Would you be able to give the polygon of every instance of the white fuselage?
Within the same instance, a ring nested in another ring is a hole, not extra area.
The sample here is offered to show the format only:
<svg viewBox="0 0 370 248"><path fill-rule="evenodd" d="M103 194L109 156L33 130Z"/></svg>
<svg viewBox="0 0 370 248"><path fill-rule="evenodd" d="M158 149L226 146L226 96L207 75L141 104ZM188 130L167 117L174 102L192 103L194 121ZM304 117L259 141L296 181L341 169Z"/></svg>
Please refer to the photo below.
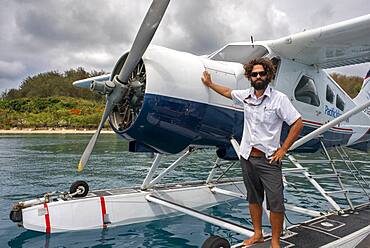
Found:
<svg viewBox="0 0 370 248"><path fill-rule="evenodd" d="M208 70L214 82L233 89L245 89L250 87L250 83L245 77L242 63L219 61L161 47L151 46L147 51L144 58L147 72L147 83L146 93L201 103L214 107L221 108L243 113L241 108L233 104L232 100L223 97L202 84L200 79L203 71ZM301 113L306 129L303 133L307 133L330 121L358 105L344 91L323 69L299 63L285 58L279 58L278 68L276 78L271 84L276 89L286 94L291 100L296 109ZM331 145L352 145L370 129L370 117L362 112L351 117L347 121L332 128L326 134L330 142L338 138L338 142ZM315 104L305 100L305 92L297 93L300 88L299 84L302 78L312 81L316 95ZM327 87L332 93L332 99L327 100ZM275 57L271 50L267 57ZM270 49L265 45L266 50ZM302 94L299 98L297 94Z"/></svg>

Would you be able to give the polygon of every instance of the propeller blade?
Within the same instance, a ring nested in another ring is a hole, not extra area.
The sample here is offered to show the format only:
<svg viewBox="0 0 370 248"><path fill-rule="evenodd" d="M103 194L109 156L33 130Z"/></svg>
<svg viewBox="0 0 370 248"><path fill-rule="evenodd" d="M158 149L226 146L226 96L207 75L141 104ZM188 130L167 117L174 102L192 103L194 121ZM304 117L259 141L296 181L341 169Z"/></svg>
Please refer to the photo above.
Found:
<svg viewBox="0 0 370 248"><path fill-rule="evenodd" d="M163 17L170 0L153 0L153 1L143 21L137 34L128 56L118 76L118 80L122 83L127 83L130 75L133 70L140 60L151 41Z"/></svg>
<svg viewBox="0 0 370 248"><path fill-rule="evenodd" d="M113 80L114 87L111 92L107 94L107 101L103 115L97 131L95 133L90 140L82 156L78 165L78 171L81 172L89 159L98 137L103 126L113 108L114 103L118 102L123 96L127 90L127 84L130 76L139 62L144 53L151 41L164 15L170 0L153 0L153 1L140 27L130 51L128 56L119 74ZM82 85L86 82L76 83L76 85Z"/></svg>
<svg viewBox="0 0 370 248"><path fill-rule="evenodd" d="M72 85L75 87L79 88L90 89L90 86L93 81L106 81L110 79L111 74L105 74L107 75L102 75L94 77L78 80L73 82Z"/></svg>
<svg viewBox="0 0 370 248"><path fill-rule="evenodd" d="M78 172L81 172L89 159L91 154L101 130L103 127L111 111L113 106L113 102L110 98L110 96L108 96L105 108L101 121L97 130L90 140L80 160L77 168Z"/></svg>

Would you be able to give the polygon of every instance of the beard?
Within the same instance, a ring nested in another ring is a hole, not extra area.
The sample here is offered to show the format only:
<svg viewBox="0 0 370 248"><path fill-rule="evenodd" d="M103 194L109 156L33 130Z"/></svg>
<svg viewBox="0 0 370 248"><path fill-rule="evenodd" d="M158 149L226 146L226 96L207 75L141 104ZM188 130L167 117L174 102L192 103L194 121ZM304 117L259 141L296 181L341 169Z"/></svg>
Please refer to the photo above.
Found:
<svg viewBox="0 0 370 248"><path fill-rule="evenodd" d="M267 80L260 80L256 81L251 81L251 86L256 90L262 90L266 89L269 83Z"/></svg>

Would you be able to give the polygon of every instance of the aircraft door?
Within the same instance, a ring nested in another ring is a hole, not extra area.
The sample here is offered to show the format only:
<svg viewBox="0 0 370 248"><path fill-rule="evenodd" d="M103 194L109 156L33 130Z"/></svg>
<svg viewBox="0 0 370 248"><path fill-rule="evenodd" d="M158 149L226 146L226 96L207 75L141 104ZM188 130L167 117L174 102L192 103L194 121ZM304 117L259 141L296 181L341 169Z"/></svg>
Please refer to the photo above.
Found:
<svg viewBox="0 0 370 248"><path fill-rule="evenodd" d="M208 60L202 60L205 70L209 72L212 78L212 81L218 84L229 88L234 89L236 88L236 76L234 70L227 65L227 63L218 61ZM209 103L219 105L227 106L231 107L232 106L232 102L231 100L224 97L212 90L210 90L209 95L209 100L208 98Z"/></svg>
<svg viewBox="0 0 370 248"><path fill-rule="evenodd" d="M221 145L226 145L225 142L229 143L229 140L233 133L235 118L235 109L232 100L221 95L210 89L209 88L208 97L208 105L205 113L201 132L205 132L213 139L218 139ZM202 59L205 70L211 73L212 81L220 85L233 89L237 88L236 74L234 68L227 63L218 61L214 61L206 59Z"/></svg>

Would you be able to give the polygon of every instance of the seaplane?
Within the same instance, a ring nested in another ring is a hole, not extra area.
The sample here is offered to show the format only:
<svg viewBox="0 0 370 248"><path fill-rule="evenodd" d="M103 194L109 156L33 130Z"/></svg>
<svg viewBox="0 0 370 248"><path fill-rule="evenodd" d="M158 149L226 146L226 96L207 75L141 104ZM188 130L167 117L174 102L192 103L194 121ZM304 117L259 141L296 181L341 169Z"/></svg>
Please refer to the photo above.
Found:
<svg viewBox="0 0 370 248"><path fill-rule="evenodd" d="M98 128L88 144L78 164L79 172L85 167L106 121L117 135L128 141L130 152L154 154L153 161L141 186L136 187L88 191L90 186L84 181L78 181L72 184L69 192L49 192L40 197L15 203L10 213L10 219L26 229L47 233L54 233L104 228L150 221L180 214L185 214L247 237L253 235L253 229L225 219L204 213L204 209L235 199L246 199L246 192L240 176L226 179L222 177L239 158L239 145L243 130L243 110L231 101L210 90L201 83L201 74L206 70L211 74L214 81L233 89L245 89L251 87L244 75L243 65L252 59L260 57L270 58L276 66L277 74L271 86L286 94L302 116L304 127L299 139L292 146L285 159L292 167L283 169L284 182L288 182L291 174L301 174L331 206L324 212L287 204L286 209L309 216L308 220L285 228L281 241L282 247L370 247L370 205L369 184L356 165L349 157L345 147L367 152L370 146L370 71L366 76L358 96L353 99L335 82L325 69L370 62L370 14L349 20L272 40L230 43L208 55L199 56L150 44L169 4L170 0L153 0L141 25L131 48L120 57L110 74L80 80L73 83L76 87L85 88L106 96L106 106ZM214 149L215 157L210 158L210 172L204 180L171 184L160 184L161 179L180 165L185 163L188 157L204 149ZM366 199L363 203L355 205L352 199L352 193L342 179L344 175L338 169L338 161L331 156L333 152L339 154L349 172L350 176ZM319 162L322 167L331 169L331 174L314 174L304 162L296 158L296 154L320 151L327 159ZM243 247L242 244L231 244L226 238L211 235L201 247ZM334 178L338 184L338 191L328 191L318 178ZM158 171L162 158L169 154L178 154L178 159L166 168ZM269 247L269 234L265 233L266 241L252 247ZM346 205L342 206L336 199L338 194L345 198ZM283 125L282 141L286 136L289 125ZM266 117L266 121L275 121ZM216 178L221 169L222 174Z"/></svg>

